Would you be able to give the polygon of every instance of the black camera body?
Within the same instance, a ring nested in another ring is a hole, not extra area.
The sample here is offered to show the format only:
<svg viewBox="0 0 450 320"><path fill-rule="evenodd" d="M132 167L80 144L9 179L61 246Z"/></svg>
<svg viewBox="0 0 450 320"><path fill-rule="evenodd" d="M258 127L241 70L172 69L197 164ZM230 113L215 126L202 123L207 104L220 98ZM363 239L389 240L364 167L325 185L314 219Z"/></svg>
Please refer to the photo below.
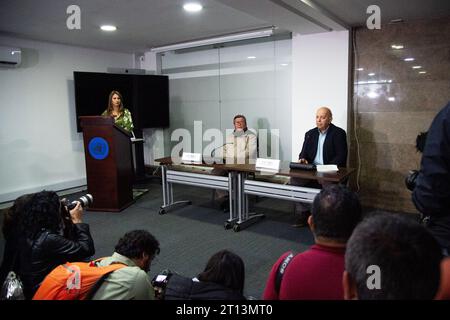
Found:
<svg viewBox="0 0 450 320"><path fill-rule="evenodd" d="M413 191L416 185L416 182L419 172L418 170L410 170L408 175L406 176L405 180L405 184L408 190Z"/></svg>
<svg viewBox="0 0 450 320"><path fill-rule="evenodd" d="M82 196L77 200L72 202L66 199L61 199L61 208L60 212L63 224L63 233L65 238L70 239L74 239L73 228L73 223L69 211L76 207L78 201L83 208L87 207L91 205L93 201L93 197L91 194L87 194Z"/></svg>
<svg viewBox="0 0 450 320"><path fill-rule="evenodd" d="M154 289L155 293L155 298L159 300L163 300L165 298L165 294L167 286L169 279L172 274L169 270L163 270L163 271L156 275L151 281L151 283Z"/></svg>

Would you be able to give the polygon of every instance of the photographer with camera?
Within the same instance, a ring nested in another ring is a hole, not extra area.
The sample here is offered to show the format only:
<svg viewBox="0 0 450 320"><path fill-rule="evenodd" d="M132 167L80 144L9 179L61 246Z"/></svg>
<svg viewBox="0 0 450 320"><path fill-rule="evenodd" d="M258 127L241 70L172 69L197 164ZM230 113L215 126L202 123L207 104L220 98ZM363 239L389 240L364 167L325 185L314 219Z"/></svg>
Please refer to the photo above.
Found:
<svg viewBox="0 0 450 320"><path fill-rule="evenodd" d="M63 234L65 238L69 239L73 239L75 230L74 229L74 224L73 219L78 219L77 217L72 218L71 211L77 212L73 210L80 204L82 208L88 207L93 203L93 198L91 194L86 194L80 197L77 201L70 202L69 200L65 198L61 199L61 214L63 221Z"/></svg>
<svg viewBox="0 0 450 320"><path fill-rule="evenodd" d="M64 236L64 219L63 215L65 211L64 204L55 192L45 190L32 195L25 205L19 222L18 229L23 235L18 242L17 272L23 282L25 297L30 300L46 275L57 266L68 261L79 261L87 259L95 254L94 243L91 236L88 224L82 222L83 209L81 203L77 202L76 206L68 212L72 225L70 239Z"/></svg>
<svg viewBox="0 0 450 320"><path fill-rule="evenodd" d="M436 239L440 245L444 256L448 256L450 252L450 102L436 116L433 121L428 132L427 139L422 157L420 170L416 180L415 187L412 196L413 202L418 210L424 215L429 217L426 226Z"/></svg>
<svg viewBox="0 0 450 320"><path fill-rule="evenodd" d="M108 266L112 264L121 264L126 266L111 273L93 295L92 300L154 300L154 291L147 273L149 272L151 263L154 257L160 253L159 243L154 236L145 230L133 230L125 234L118 242L115 247L115 251L112 256L102 259L95 263L97 267Z"/></svg>

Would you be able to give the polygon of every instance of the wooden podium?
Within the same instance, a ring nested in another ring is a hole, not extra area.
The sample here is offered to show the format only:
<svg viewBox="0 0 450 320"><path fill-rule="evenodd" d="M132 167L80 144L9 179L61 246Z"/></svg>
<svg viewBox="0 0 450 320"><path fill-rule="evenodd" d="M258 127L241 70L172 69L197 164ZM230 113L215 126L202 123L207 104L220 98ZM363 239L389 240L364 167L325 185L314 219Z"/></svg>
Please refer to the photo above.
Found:
<svg viewBox="0 0 450 320"><path fill-rule="evenodd" d="M134 177L134 173L130 135L128 132L115 125L112 117L96 116L79 116L83 134L86 168L88 193L93 195L93 204L86 210L97 211L105 211L118 212L124 209L133 203L133 192L132 188Z"/></svg>

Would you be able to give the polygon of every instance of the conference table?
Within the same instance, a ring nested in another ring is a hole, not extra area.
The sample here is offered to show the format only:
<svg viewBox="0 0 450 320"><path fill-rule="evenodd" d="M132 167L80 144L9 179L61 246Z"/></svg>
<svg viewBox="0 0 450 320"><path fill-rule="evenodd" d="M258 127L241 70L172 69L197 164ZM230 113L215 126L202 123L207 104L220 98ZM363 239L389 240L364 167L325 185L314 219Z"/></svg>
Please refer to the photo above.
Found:
<svg viewBox="0 0 450 320"><path fill-rule="evenodd" d="M200 164L174 164L170 156L154 160L160 163L162 175L163 203L158 213L164 214L169 210L190 204L191 200L173 201L173 184L181 184L213 189L225 190L229 192L230 209L229 216L224 226L226 230L232 228L236 233L264 217L264 214L250 213L248 207L248 195L253 195L305 203L312 203L314 198L320 189L280 183L276 177L284 177L286 182L291 178L298 178L306 180L314 180L320 183L344 183L355 170L351 168L341 168L336 172L327 172L307 171L289 168L289 162L281 162L279 170L275 172L271 171L266 171L256 168L254 164L217 164L208 159ZM227 172L227 176L213 175L212 168L222 172Z"/></svg>
<svg viewBox="0 0 450 320"><path fill-rule="evenodd" d="M321 189L294 185L275 181L274 177L298 178L305 180L314 180L321 184L330 183L343 183L355 170L351 168L341 168L336 172L326 172L309 171L289 168L290 161L281 162L279 171L273 172L260 170L256 168L254 164L226 165L227 170L232 170L236 172L236 185L237 189L235 193L237 197L237 220L232 227L236 232L254 223L265 216L262 214L250 213L248 209L248 195L253 195L305 203L312 203L314 198ZM255 179L249 179L249 175L255 176Z"/></svg>
<svg viewBox="0 0 450 320"><path fill-rule="evenodd" d="M229 217L225 223L225 229L232 225L238 221L238 210L236 201L238 197L236 194L237 189L236 182L237 180L235 171L225 169L223 164L208 163L204 162L200 164L191 163L187 164L177 164L172 161L171 157L166 157L154 160L160 163L162 178L163 204L160 208L159 214L165 214L170 210L191 204L191 200L174 201L173 196L173 184L181 184L213 189L224 190L229 192ZM223 169L227 172L227 176L216 175L212 173L212 169Z"/></svg>

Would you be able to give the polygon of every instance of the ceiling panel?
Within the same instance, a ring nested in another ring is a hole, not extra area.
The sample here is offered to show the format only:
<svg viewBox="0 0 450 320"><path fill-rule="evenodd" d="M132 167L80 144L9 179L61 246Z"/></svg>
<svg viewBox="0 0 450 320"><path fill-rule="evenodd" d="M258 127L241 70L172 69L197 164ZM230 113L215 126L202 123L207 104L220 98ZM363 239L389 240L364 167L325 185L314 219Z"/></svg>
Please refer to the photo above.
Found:
<svg viewBox="0 0 450 320"><path fill-rule="evenodd" d="M244 31L275 25L279 31L288 31L301 34L307 34L340 30L344 30L350 26L364 25L368 15L365 11L370 4L378 4L381 9L382 23L399 18L407 20L450 16L450 0L271 0L197 0L205 7L200 13L190 14L183 11L182 4L187 0L79 0L75 1L81 10L81 30L70 30L66 27L67 7L75 2L71 0L0 0L0 34L12 36L122 52L143 52L153 47ZM115 33L106 33L99 30L99 25L107 23L114 24L119 28Z"/></svg>
<svg viewBox="0 0 450 320"><path fill-rule="evenodd" d="M75 1L81 10L81 30L69 30L66 26L66 8L75 2L72 0L0 0L0 32L5 34L33 39L50 41L117 51L130 52L141 51L150 47L185 41L197 38L208 37L267 26L267 22L213 0L201 0L205 8L198 14L187 14L182 8L183 0L79 0ZM99 30L99 25L107 23L114 24L119 28L115 33L106 33Z"/></svg>

